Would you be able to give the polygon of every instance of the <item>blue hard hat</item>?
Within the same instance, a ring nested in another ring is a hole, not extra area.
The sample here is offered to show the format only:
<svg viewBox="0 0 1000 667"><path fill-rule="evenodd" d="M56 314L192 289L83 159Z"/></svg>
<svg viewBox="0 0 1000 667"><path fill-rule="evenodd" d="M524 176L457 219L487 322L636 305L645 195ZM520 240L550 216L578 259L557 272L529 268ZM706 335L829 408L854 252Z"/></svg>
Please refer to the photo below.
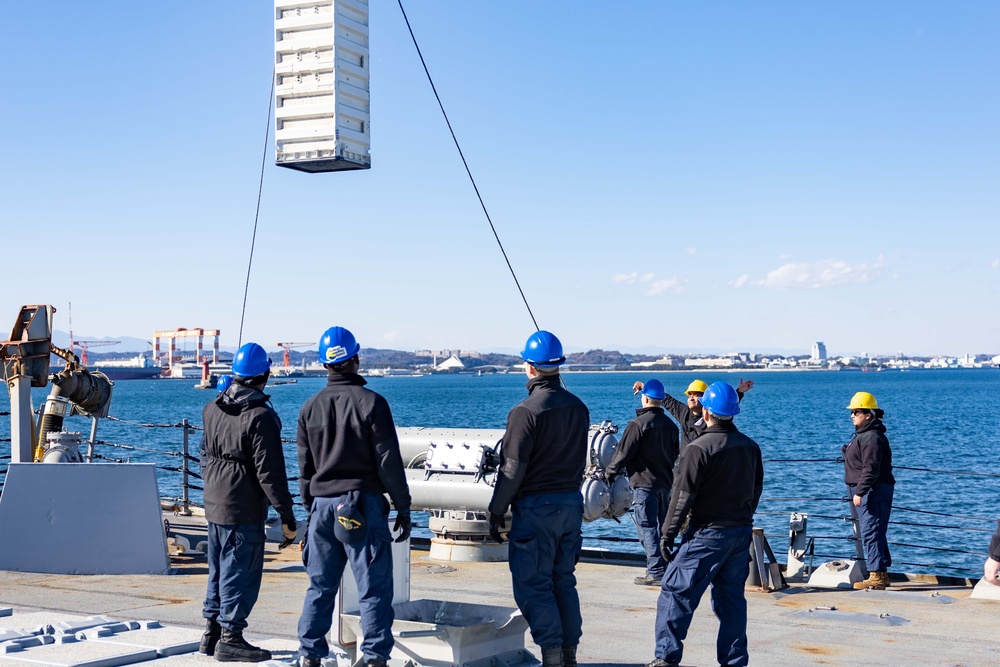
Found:
<svg viewBox="0 0 1000 667"><path fill-rule="evenodd" d="M565 362L562 345L556 336L548 331L538 330L527 339L524 350L521 354L523 360L534 366L544 368L552 368L557 367Z"/></svg>
<svg viewBox="0 0 1000 667"><path fill-rule="evenodd" d="M708 386L703 395L698 399L704 408L708 409L712 414L728 417L732 417L740 413L739 398L734 388L730 385L724 382L716 382Z"/></svg>
<svg viewBox="0 0 1000 667"><path fill-rule="evenodd" d="M268 371L271 365L271 361L266 352L261 346L255 343L246 343L237 350L232 366L232 372L235 377L245 378L258 376L263 374Z"/></svg>
<svg viewBox="0 0 1000 667"><path fill-rule="evenodd" d="M351 331L338 326L327 329L320 338L318 351L320 363L327 365L335 365L350 359L360 352L360 347Z"/></svg>
<svg viewBox="0 0 1000 667"><path fill-rule="evenodd" d="M665 400L665 390L663 385L659 380L651 379L643 384L642 394L647 397L653 400Z"/></svg>
<svg viewBox="0 0 1000 667"><path fill-rule="evenodd" d="M224 375L218 379L217 384L217 388L219 393L225 392L232 384L233 380L232 376L228 375Z"/></svg>

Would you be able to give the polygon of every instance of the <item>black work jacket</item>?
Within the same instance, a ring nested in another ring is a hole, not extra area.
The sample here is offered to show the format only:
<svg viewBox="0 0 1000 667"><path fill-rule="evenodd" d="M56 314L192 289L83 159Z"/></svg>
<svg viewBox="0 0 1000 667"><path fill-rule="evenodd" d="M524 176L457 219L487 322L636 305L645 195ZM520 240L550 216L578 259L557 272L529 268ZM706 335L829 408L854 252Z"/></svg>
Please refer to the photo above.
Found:
<svg viewBox="0 0 1000 667"><path fill-rule="evenodd" d="M500 451L501 462L489 508L492 514L505 514L514 498L535 494L568 492L580 489L586 464L589 423L589 411L580 399L561 386L560 376L533 377L526 385L530 395L510 411Z"/></svg>
<svg viewBox="0 0 1000 667"><path fill-rule="evenodd" d="M990 557L1000 562L1000 521L998 521L998 525L997 534L992 537L989 548Z"/></svg>
<svg viewBox="0 0 1000 667"><path fill-rule="evenodd" d="M664 400L664 407L676 420L680 427L680 446L683 447L704 433L706 427L703 419L699 416L694 415L691 411L686 402L682 402L667 394Z"/></svg>
<svg viewBox="0 0 1000 667"><path fill-rule="evenodd" d="M681 449L675 474L669 506L662 530L664 536L670 539L677 537L686 516L690 513L690 526L695 529L703 527L722 528L753 525L753 517L763 489L763 470L761 452L756 442L740 432L731 421L723 421L706 429L704 434Z"/></svg>
<svg viewBox="0 0 1000 667"><path fill-rule="evenodd" d="M201 445L201 468L203 477L205 516L209 522L222 525L262 523L266 519L268 504L273 505L284 523L293 521L292 500L288 487L288 477L281 441L281 421L269 403L269 396L253 388L234 384L203 408L204 434Z"/></svg>
<svg viewBox="0 0 1000 667"><path fill-rule="evenodd" d="M388 493L397 511L409 512L411 503L397 436L388 402L382 396L364 387L366 381L358 374L331 374L326 387L309 399L300 410L297 433L300 489L303 502L308 510L314 497L335 497L355 490L380 494Z"/></svg>
<svg viewBox="0 0 1000 667"><path fill-rule="evenodd" d="M624 467L628 472L630 484L633 488L660 489L670 490L673 478L673 468L679 452L679 441L678 428L661 407L649 407L636 410L636 418L629 422L610 462L605 471L609 478L619 474Z"/></svg>
<svg viewBox="0 0 1000 667"><path fill-rule="evenodd" d="M859 496L865 496L875 484L895 484L892 472L892 456L889 442L885 434L886 428L880 419L874 418L865 425L857 428L854 436L850 442L842 448L845 470L845 483L856 487L855 494Z"/></svg>

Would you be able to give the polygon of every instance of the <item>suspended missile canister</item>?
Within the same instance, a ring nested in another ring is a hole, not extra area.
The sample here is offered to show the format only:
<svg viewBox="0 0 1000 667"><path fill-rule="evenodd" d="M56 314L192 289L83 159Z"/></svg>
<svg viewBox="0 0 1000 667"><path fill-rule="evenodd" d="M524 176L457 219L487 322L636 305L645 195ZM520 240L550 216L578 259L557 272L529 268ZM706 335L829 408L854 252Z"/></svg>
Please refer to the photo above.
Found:
<svg viewBox="0 0 1000 667"><path fill-rule="evenodd" d="M275 160L277 165L311 173L364 169L370 169L369 0L275 0Z"/></svg>

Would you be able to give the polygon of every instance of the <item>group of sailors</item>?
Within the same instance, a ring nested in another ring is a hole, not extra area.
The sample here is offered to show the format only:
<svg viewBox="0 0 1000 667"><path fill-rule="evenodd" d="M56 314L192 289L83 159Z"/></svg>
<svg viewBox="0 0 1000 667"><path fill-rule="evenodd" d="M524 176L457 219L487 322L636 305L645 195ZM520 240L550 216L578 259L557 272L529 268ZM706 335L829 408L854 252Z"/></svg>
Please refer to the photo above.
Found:
<svg viewBox="0 0 1000 667"><path fill-rule="evenodd" d="M634 512L648 567L634 583L661 587L656 609L654 658L647 667L678 666L693 613L710 585L713 609L720 621L716 654L720 665L748 665L746 582L753 518L764 486L760 446L733 424L743 397L755 383L691 382L684 403L667 394L662 383L654 379L633 385L642 402L604 473L608 481L626 473L634 490ZM391 411L384 397L368 389L358 372L360 346L349 330L332 326L320 338L319 355L328 372L328 384L305 403L298 416L297 437L300 495L308 516L300 544L309 584L298 626L300 667L318 667L329 652L326 636L331 627L335 597L348 562L357 582L363 639L358 650L367 667L385 667L393 646L391 542L409 538L411 501ZM561 383L560 367L566 360L560 340L541 329L530 336L523 349L528 395L508 415L489 513L490 536L499 542L508 539L513 595L542 654L542 667L576 667L582 619L574 572L582 546L583 503L580 488L586 465L590 418L587 406ZM233 363L233 382L203 409L204 431L201 454L208 537L209 578L203 612L206 624L200 651L221 661L257 662L270 659L270 652L250 645L242 635L262 584L266 513L272 505L281 519L285 548L299 537L280 439L281 423L264 392L271 363L262 347L250 342L239 349ZM891 561L886 536L894 485L889 444L875 396L859 391L848 405L856 434L844 448L845 476L859 522L869 573L855 588L886 588ZM1000 530L985 565L986 578L999 586ZM388 528L389 496L396 514L392 533Z"/></svg>

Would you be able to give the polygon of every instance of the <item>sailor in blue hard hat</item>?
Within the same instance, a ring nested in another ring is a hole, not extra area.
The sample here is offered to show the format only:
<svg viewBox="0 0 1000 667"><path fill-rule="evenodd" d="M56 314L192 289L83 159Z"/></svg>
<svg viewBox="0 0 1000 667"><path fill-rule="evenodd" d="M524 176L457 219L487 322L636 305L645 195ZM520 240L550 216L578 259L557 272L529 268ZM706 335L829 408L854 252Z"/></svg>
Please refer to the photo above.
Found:
<svg viewBox="0 0 1000 667"><path fill-rule="evenodd" d="M491 536L502 543L501 531L506 525L508 510L513 509L509 539L509 564L515 601L528 623L533 640L541 648L543 667L576 667L576 651L582 632L582 621L574 571L582 543L581 529L583 506L580 488L586 463L589 425L589 412L581 400L562 387L558 368L566 361L561 342L551 332L538 330L527 339L523 351L529 396L510 411L500 451L500 465L489 509Z"/></svg>
<svg viewBox="0 0 1000 667"><path fill-rule="evenodd" d="M669 508L663 526L660 551L669 563L661 584L655 624L655 659L646 667L669 667L679 665L682 659L683 645L695 611L705 592L711 585L712 609L718 618L717 659L723 665L748 665L747 610L744 588L749 571L748 553L751 541L753 518L763 488L763 469L759 445L736 428L732 418L740 413L739 398L735 389L723 381L708 385L700 399L706 427L703 434L681 449L674 477ZM675 548L675 539L681 535L681 544Z"/></svg>
<svg viewBox="0 0 1000 667"><path fill-rule="evenodd" d="M242 637L249 615L258 597L262 578L267 506L273 506L281 519L284 539L279 548L287 546L296 536L296 526L281 440L281 422L263 391L269 377L271 362L265 350L257 343L247 343L238 349L232 365L232 377L226 376L219 380L220 392L203 410L204 431L201 461L204 489L205 516L208 524L208 584L203 610L206 626L199 651L222 661L258 662L272 658L269 651L251 645ZM225 389L227 381L233 384Z"/></svg>
<svg viewBox="0 0 1000 667"><path fill-rule="evenodd" d="M647 561L645 574L634 579L634 584L647 586L660 584L667 564L660 551L661 528L667 512L673 476L673 467L679 452L679 435L677 425L665 413L662 406L666 394L662 383L656 379L649 379L642 387L641 409L636 410L636 417L629 422L610 462L604 472L609 485L613 483L615 476L626 470L633 490L633 508L639 539L646 554Z"/></svg>
<svg viewBox="0 0 1000 667"><path fill-rule="evenodd" d="M363 638L357 647L366 667L385 667L394 645L392 630L393 568L386 493L391 499L397 514L393 528L398 543L408 540L411 529L410 509L411 501L393 418L386 398L366 388L366 380L358 374L360 345L351 331L336 325L324 331L319 342L319 361L328 369L328 385L303 404L298 421L298 455L301 498L309 516L303 550L309 582L298 627L300 667L321 667L321 661L329 655L327 636L332 624L334 602L348 561L361 593L359 604Z"/></svg>

